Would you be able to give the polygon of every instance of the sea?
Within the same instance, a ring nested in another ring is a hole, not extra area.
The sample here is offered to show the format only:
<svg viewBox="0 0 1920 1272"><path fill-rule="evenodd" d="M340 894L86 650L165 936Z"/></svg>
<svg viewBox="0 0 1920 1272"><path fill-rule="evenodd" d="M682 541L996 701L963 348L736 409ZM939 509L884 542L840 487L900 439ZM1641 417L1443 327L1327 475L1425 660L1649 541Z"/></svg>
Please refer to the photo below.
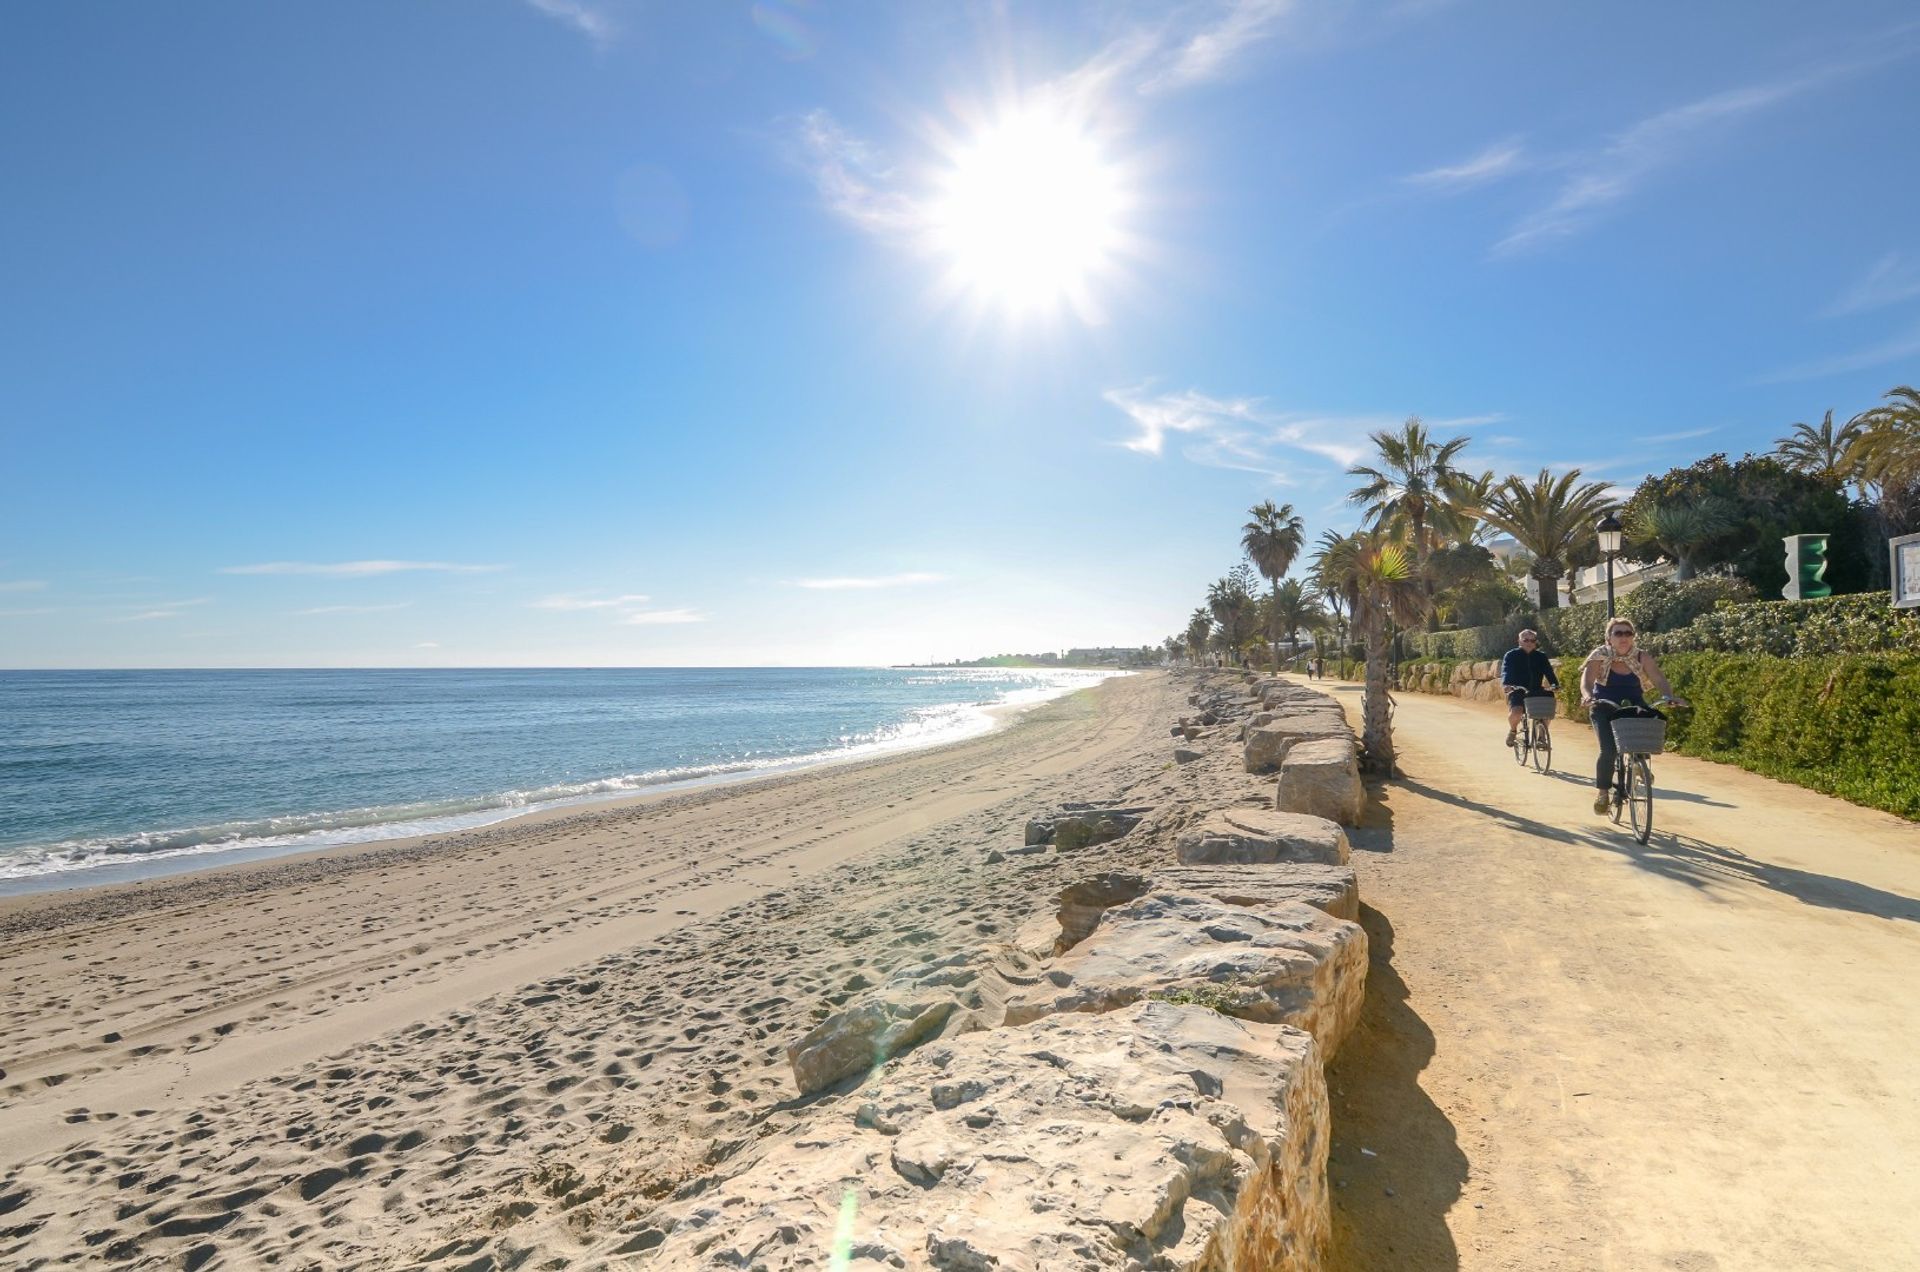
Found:
<svg viewBox="0 0 1920 1272"><path fill-rule="evenodd" d="M478 827L532 811L749 777L964 739L992 729L999 708L1034 704L1095 683L1113 672L1074 669L916 668L670 669L192 670L0 672L0 895L132 880L310 849Z"/></svg>

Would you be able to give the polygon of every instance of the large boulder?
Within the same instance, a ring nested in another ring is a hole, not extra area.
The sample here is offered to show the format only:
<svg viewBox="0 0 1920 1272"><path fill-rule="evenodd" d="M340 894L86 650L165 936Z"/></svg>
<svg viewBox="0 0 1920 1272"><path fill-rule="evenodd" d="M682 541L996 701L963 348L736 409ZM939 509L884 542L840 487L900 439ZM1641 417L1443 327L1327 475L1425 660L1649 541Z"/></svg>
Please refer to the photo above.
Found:
<svg viewBox="0 0 1920 1272"><path fill-rule="evenodd" d="M1351 853L1345 832L1329 818L1292 812L1251 808L1231 808L1208 816L1181 833L1175 844L1177 858L1182 865L1261 864L1300 862L1345 865Z"/></svg>
<svg viewBox="0 0 1920 1272"><path fill-rule="evenodd" d="M867 1073L892 1056L938 1033L959 1005L953 998L935 994L916 993L900 997L882 995L830 1016L786 1050L798 1089L803 1095L827 1088L849 1076Z"/></svg>
<svg viewBox="0 0 1920 1272"><path fill-rule="evenodd" d="M1352 740L1330 738L1305 740L1291 748L1280 769L1275 804L1278 809L1324 818L1346 825L1358 824L1365 805L1365 792L1360 779L1356 750Z"/></svg>
<svg viewBox="0 0 1920 1272"><path fill-rule="evenodd" d="M1352 738L1352 733L1343 713L1336 707L1316 707L1283 710L1275 713L1267 724L1247 729L1242 765L1248 773L1274 772L1284 761L1289 750L1299 741L1315 738Z"/></svg>
<svg viewBox="0 0 1920 1272"><path fill-rule="evenodd" d="M1325 1055L1331 1058L1352 1027L1364 996L1367 956L1365 932L1356 924L1294 902L1256 908L1234 906L1212 898L1176 893L1152 893L1107 911L1090 937L1055 959L1045 978L1032 986L1015 990L1006 1002L1005 1024L1018 1025L1061 1012L1110 1012L1152 998L1192 1002L1240 1019L1293 1025L1312 1033Z"/></svg>
<svg viewBox="0 0 1920 1272"><path fill-rule="evenodd" d="M1307 863L1273 865L1185 865L1165 867L1150 872L1106 871L1068 884L1055 895L1052 915L1058 926L1050 929L1039 919L1020 929L1018 941L1022 949L1045 954L1063 953L1092 934L1106 911L1152 892L1175 892L1211 897L1231 905L1258 906L1287 903L1306 904L1341 919L1358 920L1358 889L1354 873L1349 867Z"/></svg>
<svg viewBox="0 0 1920 1272"><path fill-rule="evenodd" d="M1106 1016L1056 1016L1019 1031L998 1030L939 1042L887 1067L853 1100L821 1109L812 1123L770 1141L740 1172L656 1213L665 1235L649 1266L794 1272L829 1268L1016 1269L1050 1272L1159 1268L1309 1272L1319 1268L1331 1231L1325 1173L1330 1129L1322 1061L1311 1038L1294 1028L1229 1019L1202 1007L1146 1002Z"/></svg>
<svg viewBox="0 0 1920 1272"><path fill-rule="evenodd" d="M1064 803L1057 812L1030 819L1025 826L1025 842L1028 846L1051 844L1059 851L1069 851L1121 837L1133 829L1146 814L1152 811L1151 807L1121 807L1114 801Z"/></svg>

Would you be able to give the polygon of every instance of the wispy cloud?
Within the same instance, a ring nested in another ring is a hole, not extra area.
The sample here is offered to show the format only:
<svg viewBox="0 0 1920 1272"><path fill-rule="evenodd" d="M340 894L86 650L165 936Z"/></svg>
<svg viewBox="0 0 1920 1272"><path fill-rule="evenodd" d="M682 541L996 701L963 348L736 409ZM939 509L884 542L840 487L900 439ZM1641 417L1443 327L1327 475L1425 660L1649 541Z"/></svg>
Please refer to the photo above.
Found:
<svg viewBox="0 0 1920 1272"><path fill-rule="evenodd" d="M1369 433L1398 426L1404 417L1382 414L1334 415L1269 410L1258 397L1218 397L1193 389L1168 393L1152 393L1145 386L1107 391L1102 397L1125 414L1138 431L1118 445L1154 458L1163 454L1169 436L1183 436L1182 456L1193 463L1254 473L1285 485L1302 476L1303 456L1314 456L1343 470L1370 453ZM1495 422L1506 417L1489 414L1428 422L1431 427L1444 430ZM1309 466L1308 472L1324 473L1325 464Z"/></svg>
<svg viewBox="0 0 1920 1272"><path fill-rule="evenodd" d="M1824 316L1832 317L1887 306L1920 297L1920 261L1905 260L1900 252L1888 253L1875 263L1865 276L1856 282L1831 305Z"/></svg>
<svg viewBox="0 0 1920 1272"><path fill-rule="evenodd" d="M679 608L663 610L640 611L626 615L619 621L625 625L636 625L640 626L696 623L705 621L704 615L690 608Z"/></svg>
<svg viewBox="0 0 1920 1272"><path fill-rule="evenodd" d="M409 607L412 602L397 602L399 603L368 605L329 605L291 611L294 616L307 616L337 614L370 613L396 610Z"/></svg>
<svg viewBox="0 0 1920 1272"><path fill-rule="evenodd" d="M334 563L270 562L220 568L220 573L238 575L310 575L340 577L366 577L408 572L481 573L499 571L507 567L495 564L467 564L395 560L364 560Z"/></svg>
<svg viewBox="0 0 1920 1272"><path fill-rule="evenodd" d="M1803 363L1759 378L1755 383L1770 384L1815 379L1878 367L1886 364L1920 356L1920 326L1878 344L1858 351Z"/></svg>
<svg viewBox="0 0 1920 1272"><path fill-rule="evenodd" d="M0 593L14 593L43 590L47 585L41 580L15 580L13 581L0 581Z"/></svg>
<svg viewBox="0 0 1920 1272"><path fill-rule="evenodd" d="M919 572L908 572L882 576L814 578L794 580L795 585L803 588L821 590L852 590L875 589L917 585L943 581L947 576L935 573Z"/></svg>
<svg viewBox="0 0 1920 1272"><path fill-rule="evenodd" d="M808 170L823 201L830 210L865 232L876 234L909 234L923 229L927 222L927 212L921 201L897 187L897 173L878 148L849 132L824 109L815 109L801 118L798 129L803 164Z"/></svg>
<svg viewBox="0 0 1920 1272"><path fill-rule="evenodd" d="M1909 57L1915 49L1907 27L1869 55L1823 63L1770 81L1728 89L1652 114L1626 127L1594 151L1558 157L1542 165L1566 171L1554 198L1516 223L1492 249L1495 256L1519 253L1570 237L1591 225L1610 207L1630 197L1650 179L1765 110L1875 66Z"/></svg>
<svg viewBox="0 0 1920 1272"><path fill-rule="evenodd" d="M618 29L602 6L585 3L584 0L525 0L532 8L579 31L600 46L612 41Z"/></svg>
<svg viewBox="0 0 1920 1272"><path fill-rule="evenodd" d="M36 607L32 608L22 608L0 609L0 617L21 617L48 614L58 612L52 607Z"/></svg>
<svg viewBox="0 0 1920 1272"><path fill-rule="evenodd" d="M123 623L168 620L180 617L184 610L209 603L211 598L200 597L185 600L160 602L131 614L119 616L111 621Z"/></svg>
<svg viewBox="0 0 1920 1272"><path fill-rule="evenodd" d="M1662 433L1638 437L1632 440L1640 443L1655 444L1668 443L1695 439L1709 435L1720 430L1716 426L1680 431Z"/></svg>
<svg viewBox="0 0 1920 1272"><path fill-rule="evenodd" d="M422 649L436 649L440 648L440 643L432 641L423 641L415 644L413 648Z"/></svg>
<svg viewBox="0 0 1920 1272"><path fill-rule="evenodd" d="M1407 184L1441 193L1454 193L1488 183L1521 170L1526 166L1524 146L1517 138L1491 144L1478 154L1456 165L1437 167L1402 178Z"/></svg>
<svg viewBox="0 0 1920 1272"><path fill-rule="evenodd" d="M1234 0L1217 19L1187 34L1174 33L1169 42L1171 47L1162 52L1161 62L1140 84L1141 92L1158 92L1182 89L1223 77L1248 49L1275 36L1282 19L1294 9L1293 0Z"/></svg>
<svg viewBox="0 0 1920 1272"><path fill-rule="evenodd" d="M560 611L585 611L632 607L645 604L651 597L643 594L630 594L602 597L563 594L550 596L532 602L530 608Z"/></svg>

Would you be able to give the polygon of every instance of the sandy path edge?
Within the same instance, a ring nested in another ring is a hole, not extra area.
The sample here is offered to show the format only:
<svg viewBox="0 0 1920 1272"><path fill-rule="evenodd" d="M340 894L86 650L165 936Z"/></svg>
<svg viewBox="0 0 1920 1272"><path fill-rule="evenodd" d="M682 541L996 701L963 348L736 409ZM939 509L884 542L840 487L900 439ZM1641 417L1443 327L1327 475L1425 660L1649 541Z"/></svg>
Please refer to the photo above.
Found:
<svg viewBox="0 0 1920 1272"><path fill-rule="evenodd" d="M1920 960L1920 831L1900 819L1735 769L1671 754L1656 761L1656 836L1645 848L1588 808L1595 745L1589 729L1558 723L1552 776L1521 771L1502 747L1503 708L1438 696L1399 694L1395 726L1405 777L1373 786L1370 812L1353 839L1373 960L1363 1021L1329 1073L1334 1112L1335 1269L1823 1269L1906 1266L1920 1243L1920 1213L1910 1204L1920 1147L1920 1021L1900 1006ZM1357 716L1359 687L1326 683Z"/></svg>

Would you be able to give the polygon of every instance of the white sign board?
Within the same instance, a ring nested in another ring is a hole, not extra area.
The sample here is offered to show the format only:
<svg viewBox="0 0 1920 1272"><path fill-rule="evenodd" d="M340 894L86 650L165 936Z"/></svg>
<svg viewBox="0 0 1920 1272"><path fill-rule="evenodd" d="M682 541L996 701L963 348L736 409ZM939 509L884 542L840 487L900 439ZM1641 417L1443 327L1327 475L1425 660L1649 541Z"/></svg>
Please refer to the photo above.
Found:
<svg viewBox="0 0 1920 1272"><path fill-rule="evenodd" d="M1889 542L1891 561L1892 604L1894 608L1920 608L1920 533L1892 538Z"/></svg>

